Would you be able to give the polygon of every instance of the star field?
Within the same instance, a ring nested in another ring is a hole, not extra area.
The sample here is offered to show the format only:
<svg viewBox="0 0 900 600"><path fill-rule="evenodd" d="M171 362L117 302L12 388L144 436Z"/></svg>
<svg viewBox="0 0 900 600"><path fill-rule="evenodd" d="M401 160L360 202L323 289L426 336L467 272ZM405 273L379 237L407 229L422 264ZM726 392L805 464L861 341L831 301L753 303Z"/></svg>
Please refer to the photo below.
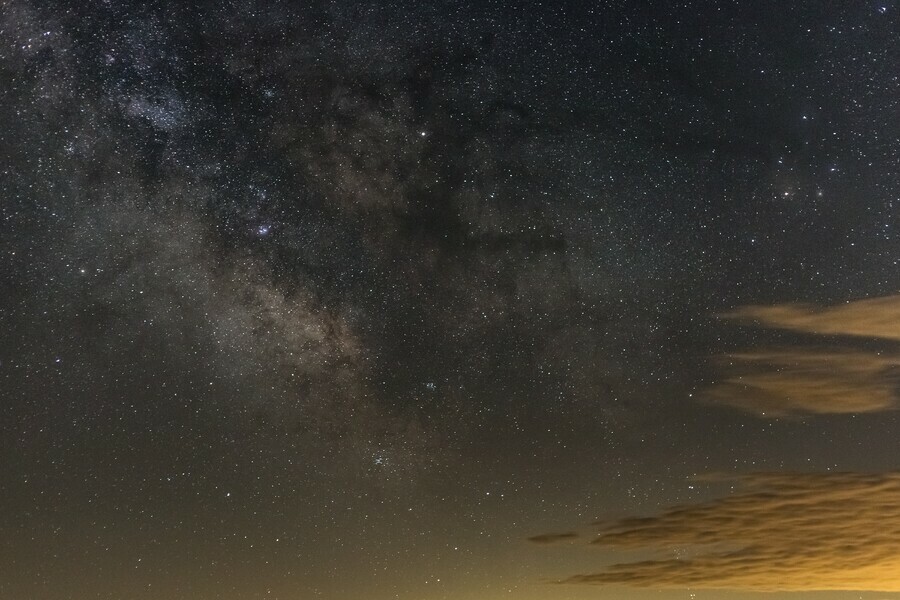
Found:
<svg viewBox="0 0 900 600"><path fill-rule="evenodd" d="M900 4L885 2L455 2L256 1L142 2L8 0L0 10L0 598L248 599L744 598L746 594L855 590L865 598L900 592L892 533L896 528L898 315L900 282ZM866 500L864 517L832 506L849 496ZM810 554L787 538L828 540ZM781 507L793 498L807 511L802 518Z"/></svg>

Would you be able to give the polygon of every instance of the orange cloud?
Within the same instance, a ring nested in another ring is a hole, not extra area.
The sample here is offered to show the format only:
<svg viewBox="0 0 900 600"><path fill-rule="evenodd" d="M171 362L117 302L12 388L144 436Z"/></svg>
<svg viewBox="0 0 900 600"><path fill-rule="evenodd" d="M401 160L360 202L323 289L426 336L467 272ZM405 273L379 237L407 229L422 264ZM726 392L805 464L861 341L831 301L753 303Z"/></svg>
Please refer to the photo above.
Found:
<svg viewBox="0 0 900 600"><path fill-rule="evenodd" d="M784 416L794 414L841 414L875 412L897 408L898 367L900 363L900 356L858 351L829 351L798 349L773 351L756 351L729 355L726 359L730 365L741 367L741 374L727 378L704 394L704 399L712 403L728 405L751 413L767 416Z"/></svg>
<svg viewBox="0 0 900 600"><path fill-rule="evenodd" d="M722 315L727 318L754 320L763 326L817 334L859 336L900 341L900 295L848 302L840 305L821 308L806 304L786 304L771 306L746 306Z"/></svg>
<svg viewBox="0 0 900 600"><path fill-rule="evenodd" d="M898 408L900 354L841 348L826 350L799 346L782 350L753 351L724 357L732 373L700 397L707 402L724 405L762 416L785 416L801 414L841 414L878 412ZM811 334L862 337L875 341L900 341L900 295L856 301L829 307L815 307L803 304L785 304L770 306L745 306L725 314L726 318L752 320L761 326L785 329Z"/></svg>
<svg viewBox="0 0 900 600"><path fill-rule="evenodd" d="M559 583L615 585L651 588L696 588L768 591L858 590L900 593L900 471L875 474L853 473L802 474L759 474L740 477L741 490L727 497L700 504L673 508L653 517L620 519L606 525L592 544L621 549L643 548L657 552L677 552L670 556L613 565L599 572L575 575Z"/></svg>

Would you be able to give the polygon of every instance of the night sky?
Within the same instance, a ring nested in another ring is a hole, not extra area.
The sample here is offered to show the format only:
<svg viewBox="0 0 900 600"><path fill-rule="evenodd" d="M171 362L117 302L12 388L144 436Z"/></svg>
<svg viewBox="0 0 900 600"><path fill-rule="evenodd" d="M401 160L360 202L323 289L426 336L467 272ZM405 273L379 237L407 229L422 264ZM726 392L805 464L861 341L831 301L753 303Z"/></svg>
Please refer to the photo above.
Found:
<svg viewBox="0 0 900 600"><path fill-rule="evenodd" d="M896 0L518 1L510 0L256 1L0 0L0 597L4 600L357 600L651 600L900 598L900 2Z"/></svg>

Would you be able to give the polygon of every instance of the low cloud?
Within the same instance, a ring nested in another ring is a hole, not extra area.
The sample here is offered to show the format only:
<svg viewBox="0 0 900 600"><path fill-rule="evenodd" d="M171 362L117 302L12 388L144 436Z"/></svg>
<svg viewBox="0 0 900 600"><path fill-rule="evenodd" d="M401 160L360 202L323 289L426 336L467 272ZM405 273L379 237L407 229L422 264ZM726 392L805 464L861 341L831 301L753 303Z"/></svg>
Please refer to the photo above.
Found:
<svg viewBox="0 0 900 600"><path fill-rule="evenodd" d="M727 318L757 321L762 326L816 334L859 336L900 341L900 295L883 297L849 302L839 305L827 307L818 307L806 304L785 304L770 306L748 306L739 308L723 315Z"/></svg>
<svg viewBox="0 0 900 600"><path fill-rule="evenodd" d="M527 538L530 542L538 544L552 544L571 541L579 537L577 533L573 532L563 532L561 533L547 533L534 536Z"/></svg>
<svg viewBox="0 0 900 600"><path fill-rule="evenodd" d="M705 399L712 403L727 405L748 412L765 416L783 416L803 414L842 414L876 412L895 409L897 405L897 389L900 378L900 356L853 351L831 351L796 349L776 351L756 351L730 355L722 361L728 363L727 368L738 369L739 374L725 379L705 394Z"/></svg>
<svg viewBox="0 0 900 600"><path fill-rule="evenodd" d="M645 588L694 588L775 591L845 590L900 592L900 472L870 474L849 472L820 474L756 474L739 478L740 490L726 497L691 506L674 507L654 517L621 519L601 526L603 530L591 544L617 549L647 549L657 556L648 560L611 565L602 571L575 575L559 582L573 584L620 585Z"/></svg>

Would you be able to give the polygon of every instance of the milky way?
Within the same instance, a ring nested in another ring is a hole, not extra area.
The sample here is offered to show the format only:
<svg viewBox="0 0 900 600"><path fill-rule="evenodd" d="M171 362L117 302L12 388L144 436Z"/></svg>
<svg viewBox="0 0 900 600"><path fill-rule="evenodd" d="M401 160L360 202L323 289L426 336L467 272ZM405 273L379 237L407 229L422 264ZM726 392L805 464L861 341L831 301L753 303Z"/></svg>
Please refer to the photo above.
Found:
<svg viewBox="0 0 900 600"><path fill-rule="evenodd" d="M0 534L0 596L14 598L373 598L623 597L607 586L547 586L554 581L674 588L747 587L723 576L682 577L676 569L601 572L615 555L578 550L584 524L690 504L716 511L722 485L696 476L708 473L846 473L838 484L873 471L892 481L897 467L897 294L900 282L897 200L900 189L900 41L897 3L578 2L140 2L7 0L0 10ZM822 554L831 589L846 589L843 566ZM799 559L785 565L802 590L816 574ZM887 590L853 575L853 589ZM665 539L650 551L666 552L682 543Z"/></svg>

